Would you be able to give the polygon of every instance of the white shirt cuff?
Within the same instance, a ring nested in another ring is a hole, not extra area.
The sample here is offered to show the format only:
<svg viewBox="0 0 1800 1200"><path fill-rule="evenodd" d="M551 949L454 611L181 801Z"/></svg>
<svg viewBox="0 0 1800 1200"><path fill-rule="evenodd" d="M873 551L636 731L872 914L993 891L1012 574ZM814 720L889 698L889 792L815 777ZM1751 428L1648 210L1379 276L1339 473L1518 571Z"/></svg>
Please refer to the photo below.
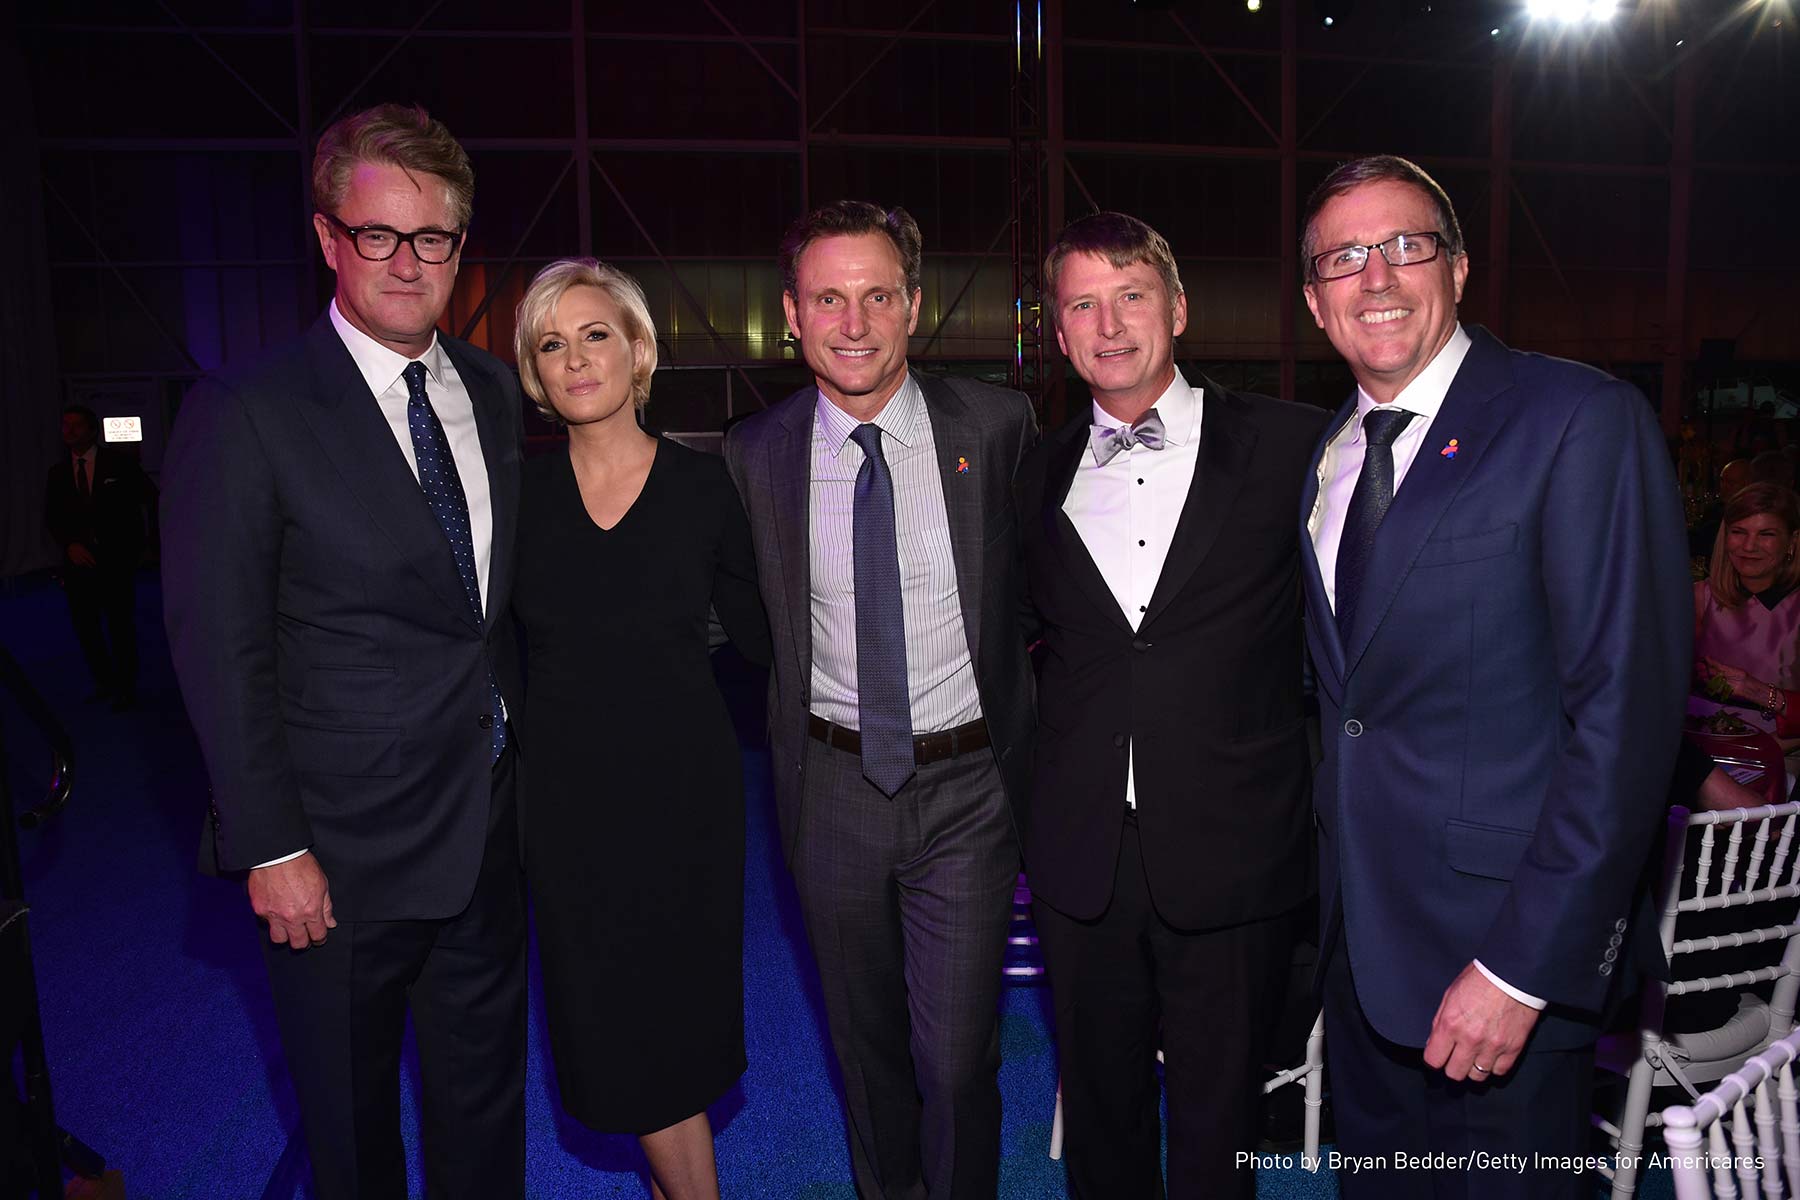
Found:
<svg viewBox="0 0 1800 1200"><path fill-rule="evenodd" d="M1542 1011L1547 1007L1547 1001L1524 992L1510 985L1476 959L1472 963L1490 982L1513 999L1535 1010Z"/></svg>
<svg viewBox="0 0 1800 1200"><path fill-rule="evenodd" d="M294 852L260 864L251 869L258 869L281 864L296 859L302 855L308 853L310 848L304 848Z"/></svg>

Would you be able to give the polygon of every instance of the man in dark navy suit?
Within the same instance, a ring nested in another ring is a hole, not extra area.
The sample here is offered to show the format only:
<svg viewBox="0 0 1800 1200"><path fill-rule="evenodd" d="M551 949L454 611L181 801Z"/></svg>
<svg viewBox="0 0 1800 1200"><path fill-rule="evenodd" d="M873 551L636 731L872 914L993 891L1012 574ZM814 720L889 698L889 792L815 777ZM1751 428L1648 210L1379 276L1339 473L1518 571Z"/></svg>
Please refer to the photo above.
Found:
<svg viewBox="0 0 1800 1200"><path fill-rule="evenodd" d="M202 854L204 869L246 873L251 904L268 931L265 950L288 1067L298 1093L319 1197L403 1197L408 1189L399 1128L398 1060L409 1009L420 1048L424 1169L431 1196L488 1199L523 1195L524 928L508 711L519 704L516 652L506 617L522 436L517 380L496 358L435 330L450 297L472 204L473 173L462 147L421 109L388 105L344 119L323 134L313 166L314 230L338 284L331 306L304 337L251 368L206 379L185 401L165 465L164 578L171 653L212 781L212 809Z"/></svg>
<svg viewBox="0 0 1800 1200"><path fill-rule="evenodd" d="M1309 641L1320 697L1325 757L1316 775L1327 1048L1340 1150L1378 1168L1340 1174L1346 1197L1586 1195L1580 1170L1399 1169L1398 1153L1585 1155L1593 1046L1603 1015L1644 971L1665 970L1646 881L1679 733L1690 660L1691 614L1681 508L1655 413L1634 388L1583 365L1510 350L1482 329L1459 325L1456 310L1469 269L1457 220L1442 189L1414 163L1385 155L1340 166L1314 192L1305 221L1306 302L1359 384L1321 439L1301 511Z"/></svg>
<svg viewBox="0 0 1800 1200"><path fill-rule="evenodd" d="M117 711L135 704L138 658L134 613L136 570L154 531L147 522L157 493L133 453L98 442L100 423L94 411L82 405L68 405L61 414L61 437L67 453L49 472L46 491L46 524L65 557L61 577L77 637L94 682L94 699L109 698Z"/></svg>

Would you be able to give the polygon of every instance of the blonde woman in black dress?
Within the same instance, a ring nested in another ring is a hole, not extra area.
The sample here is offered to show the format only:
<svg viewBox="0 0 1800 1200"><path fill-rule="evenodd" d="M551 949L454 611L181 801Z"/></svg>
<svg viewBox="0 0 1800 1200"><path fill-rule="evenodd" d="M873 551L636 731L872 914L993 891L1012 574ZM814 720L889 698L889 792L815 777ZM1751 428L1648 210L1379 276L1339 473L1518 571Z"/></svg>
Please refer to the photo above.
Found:
<svg viewBox="0 0 1800 1200"><path fill-rule="evenodd" d="M719 1195L707 1107L731 1087L745 1068L742 1011L744 816L738 744L708 660L709 607L745 656L766 663L770 651L746 519L722 460L647 433L638 424L656 362L655 334L640 287L628 275L590 258L552 263L537 276L519 307L516 342L523 388L546 416L568 428L568 449L533 459L524 468L513 604L528 641L527 709L520 739L529 756L524 812L527 871L533 893L552 1053L564 1106L573 1117L600 1131L636 1134L648 1158L656 1200L713 1200Z"/></svg>

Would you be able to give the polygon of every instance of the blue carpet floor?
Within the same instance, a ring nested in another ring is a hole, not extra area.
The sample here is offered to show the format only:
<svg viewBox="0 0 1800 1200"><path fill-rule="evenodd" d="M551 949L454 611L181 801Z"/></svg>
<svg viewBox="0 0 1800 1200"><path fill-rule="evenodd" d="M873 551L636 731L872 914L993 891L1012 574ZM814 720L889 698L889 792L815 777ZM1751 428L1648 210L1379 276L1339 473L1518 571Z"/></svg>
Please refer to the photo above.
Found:
<svg viewBox="0 0 1800 1200"><path fill-rule="evenodd" d="M251 918L239 884L202 877L193 868L207 785L168 665L154 580L145 576L138 597L144 661L141 707L125 715L80 702L89 687L58 590L39 580L0 585L0 638L69 726L79 754L77 794L65 813L47 828L21 836L33 944L58 1120L121 1168L132 1200L207 1198L286 1200L305 1195L305 1162ZM746 753L749 811L745 960L748 1072L713 1112L723 1195L772 1200L855 1200L816 982L787 876L775 845L765 757ZM1046 1156L1057 1074L1043 990L1008 990L1002 1016L1004 1121L1001 1195L1009 1200L1063 1197L1062 1168ZM527 1088L530 1197L647 1197L649 1184L633 1139L597 1136L560 1114L539 1005L533 995ZM48 776L48 752L1 700L15 797L33 804ZM1296 1200L1337 1195L1333 1177L1294 1169L1260 1173L1259 1197ZM416 1066L408 1059L403 1118L417 1196ZM1650 1181L1646 1197L1668 1196L1667 1179Z"/></svg>

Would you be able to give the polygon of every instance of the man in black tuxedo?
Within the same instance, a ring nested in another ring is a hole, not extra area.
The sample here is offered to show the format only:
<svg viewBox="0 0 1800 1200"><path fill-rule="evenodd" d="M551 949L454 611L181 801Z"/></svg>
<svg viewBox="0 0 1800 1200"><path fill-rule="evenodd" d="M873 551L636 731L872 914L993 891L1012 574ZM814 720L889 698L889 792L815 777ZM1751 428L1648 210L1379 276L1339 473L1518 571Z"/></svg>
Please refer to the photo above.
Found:
<svg viewBox="0 0 1800 1200"><path fill-rule="evenodd" d="M299 1099L320 1198L405 1196L397 1067L406 1012L411 1011L420 1054L425 1177L431 1196L489 1199L523 1195L524 927L513 779L516 753L505 715L520 705L516 651L507 613L523 431L516 379L496 358L435 330L449 300L472 204L473 169L451 133L421 109L385 105L342 120L322 136L313 167L314 230L338 285L329 309L302 338L251 367L205 379L186 400L166 460L163 516L166 617L172 656L212 781L212 808L202 851L203 869L246 873L252 908L267 923L266 957L287 1061Z"/></svg>
<svg viewBox="0 0 1800 1200"><path fill-rule="evenodd" d="M61 577L77 637L94 682L94 698L109 697L117 711L135 704L138 658L134 613L134 576L148 543L148 513L157 494L133 453L98 443L99 420L91 408L69 404L61 414L61 437L67 453L49 472L46 494L46 524L65 556Z"/></svg>
<svg viewBox="0 0 1800 1200"><path fill-rule="evenodd" d="M1024 854L1054 1000L1066 1122L1065 1154L1071 1198L1162 1196L1155 1058L1159 1040L1167 1061L1169 1195L1194 1198L1254 1195L1254 1173L1233 1160L1253 1143L1263 1052L1289 960L1293 915L1310 897L1309 757L1303 720L1298 540L1291 517L1325 413L1183 376L1174 366L1174 340L1186 326L1186 300L1167 242L1140 220L1101 212L1069 225L1049 252L1044 270L1061 348L1093 391L1093 415L1047 437L1021 468L1018 491L1029 600L1046 642L1039 683L1039 725Z"/></svg>

